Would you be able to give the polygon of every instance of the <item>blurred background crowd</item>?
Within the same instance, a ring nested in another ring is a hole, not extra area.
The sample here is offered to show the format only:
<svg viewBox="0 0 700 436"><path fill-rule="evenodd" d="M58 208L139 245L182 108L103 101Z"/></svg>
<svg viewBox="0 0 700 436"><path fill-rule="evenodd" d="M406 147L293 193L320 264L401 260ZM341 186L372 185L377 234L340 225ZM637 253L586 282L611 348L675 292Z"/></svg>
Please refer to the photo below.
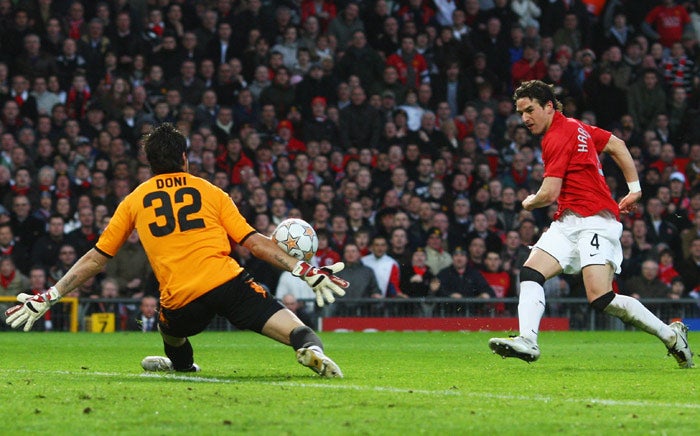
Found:
<svg viewBox="0 0 700 436"><path fill-rule="evenodd" d="M76 259L92 247L120 201L151 174L139 138L159 123L172 122L188 137L190 170L227 191L245 216L261 232L268 235L285 217L301 217L315 226L321 242L315 262L323 266L342 259L349 265L343 274L352 281L349 297L504 297L517 295L518 272L539 234L547 229L556 206L527 213L519 202L538 189L544 174L539 144L514 111L511 93L521 82L538 78L553 85L567 115L609 130L626 141L638 168L645 197L635 214L623 217L623 272L615 281L616 291L642 298L680 298L700 293L700 70L700 2L637 0L340 0L134 0L130 1L0 0L0 295L43 289L59 279ZM98 279L85 285L76 295L138 298L159 293L136 233ZM276 296L310 297L296 283L254 258L243 248L232 245L232 255ZM547 296L583 296L579 277L560 277L547 282ZM610 158L600 156L612 195L618 199L627 193L626 182Z"/></svg>

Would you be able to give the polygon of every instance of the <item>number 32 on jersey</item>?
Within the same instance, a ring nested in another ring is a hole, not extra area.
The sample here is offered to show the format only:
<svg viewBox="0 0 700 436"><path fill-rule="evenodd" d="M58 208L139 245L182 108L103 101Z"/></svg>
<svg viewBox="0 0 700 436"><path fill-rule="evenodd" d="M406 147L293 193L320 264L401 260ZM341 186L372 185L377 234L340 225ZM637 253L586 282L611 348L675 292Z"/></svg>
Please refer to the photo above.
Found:
<svg viewBox="0 0 700 436"><path fill-rule="evenodd" d="M166 191L156 191L146 194L143 199L143 204L144 208L154 208L154 212L157 219L153 222L149 223L148 227L151 233L155 237L161 237L166 236L176 231L182 232L205 227L204 219L194 217L200 211L202 206L201 195L197 189L185 186L176 190L171 194Z"/></svg>

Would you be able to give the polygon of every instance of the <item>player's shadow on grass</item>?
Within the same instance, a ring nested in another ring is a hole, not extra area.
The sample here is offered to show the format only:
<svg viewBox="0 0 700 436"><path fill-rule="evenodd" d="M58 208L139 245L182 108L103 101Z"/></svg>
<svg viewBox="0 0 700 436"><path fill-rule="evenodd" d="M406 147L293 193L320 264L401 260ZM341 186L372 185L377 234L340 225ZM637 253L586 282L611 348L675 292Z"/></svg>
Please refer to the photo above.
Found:
<svg viewBox="0 0 700 436"><path fill-rule="evenodd" d="M190 375L186 374L154 373L142 373L139 378L145 381L153 381L160 382L165 381L175 383L185 382L189 383L234 384L259 383L277 383L300 382L314 382L330 380L311 373L307 374L302 373L296 374L264 375L247 374L225 375L207 375L205 376L194 373Z"/></svg>

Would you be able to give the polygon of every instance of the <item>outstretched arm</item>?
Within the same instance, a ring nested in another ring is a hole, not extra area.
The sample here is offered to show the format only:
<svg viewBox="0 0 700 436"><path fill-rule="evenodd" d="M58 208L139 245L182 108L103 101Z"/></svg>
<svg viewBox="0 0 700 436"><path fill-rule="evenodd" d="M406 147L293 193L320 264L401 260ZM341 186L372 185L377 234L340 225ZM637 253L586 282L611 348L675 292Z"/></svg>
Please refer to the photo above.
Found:
<svg viewBox="0 0 700 436"><path fill-rule="evenodd" d="M275 242L259 233L255 233L244 241L243 246L249 249L253 255L279 268L290 272L305 281L314 291L317 297L317 304L322 307L326 302L331 303L335 301L333 294L341 296L345 294L344 288L348 287L349 283L334 275L345 267L342 261L328 267L320 268L315 267L304 261L298 260L285 252L277 246Z"/></svg>
<svg viewBox="0 0 700 436"><path fill-rule="evenodd" d="M93 248L80 258L58 282L54 286L59 292L62 297L77 288L89 279L102 271L110 258Z"/></svg>
<svg viewBox="0 0 700 436"><path fill-rule="evenodd" d="M619 202L620 213L628 213L634 210L637 202L641 199L642 195L639 178L634 161L623 140L611 134L610 138L603 151L610 155L621 170L627 182L630 192Z"/></svg>
<svg viewBox="0 0 700 436"><path fill-rule="evenodd" d="M243 246L250 250L253 255L258 258L271 264L279 269L291 272L294 268L298 260L286 253L277 246L275 242L259 233L253 234L244 241Z"/></svg>
<svg viewBox="0 0 700 436"><path fill-rule="evenodd" d="M56 284L43 293L35 295L24 293L17 294L17 300L22 304L14 306L6 311L6 321L13 329L24 325L24 331L29 331L35 322L43 316L50 308L64 296L82 284L87 280L102 271L109 258L93 248L80 258Z"/></svg>

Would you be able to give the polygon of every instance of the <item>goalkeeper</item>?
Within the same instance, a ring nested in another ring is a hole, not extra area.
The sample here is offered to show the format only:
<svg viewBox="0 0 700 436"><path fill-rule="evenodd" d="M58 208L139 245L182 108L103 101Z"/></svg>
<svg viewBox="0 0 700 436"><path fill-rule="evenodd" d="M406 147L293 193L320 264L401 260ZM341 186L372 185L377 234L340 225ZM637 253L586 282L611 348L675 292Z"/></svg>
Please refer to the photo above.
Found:
<svg viewBox="0 0 700 436"><path fill-rule="evenodd" d="M144 138L144 146L147 158L155 175L139 186L120 203L112 219L95 246L78 261L53 288L40 295L19 294L18 299L21 304L8 309L6 322L16 329L23 325L26 332L59 299L102 270L109 259L115 255L135 227L138 232L160 286L160 302L159 327L163 340L166 357L148 356L142 360L144 370L193 372L199 370L193 359L193 350L188 337L203 331L216 314L227 318L236 328L253 330L294 348L298 362L325 377L343 377L340 368L324 354L322 342L315 333L268 293L230 255L230 239L246 247L257 257L306 281L316 293L318 304L333 303L335 295L343 296L348 282L335 276L345 266L341 262L320 270L287 254L268 238L258 233L250 226L227 194L207 181L189 174L185 137L170 124L162 124Z"/></svg>

